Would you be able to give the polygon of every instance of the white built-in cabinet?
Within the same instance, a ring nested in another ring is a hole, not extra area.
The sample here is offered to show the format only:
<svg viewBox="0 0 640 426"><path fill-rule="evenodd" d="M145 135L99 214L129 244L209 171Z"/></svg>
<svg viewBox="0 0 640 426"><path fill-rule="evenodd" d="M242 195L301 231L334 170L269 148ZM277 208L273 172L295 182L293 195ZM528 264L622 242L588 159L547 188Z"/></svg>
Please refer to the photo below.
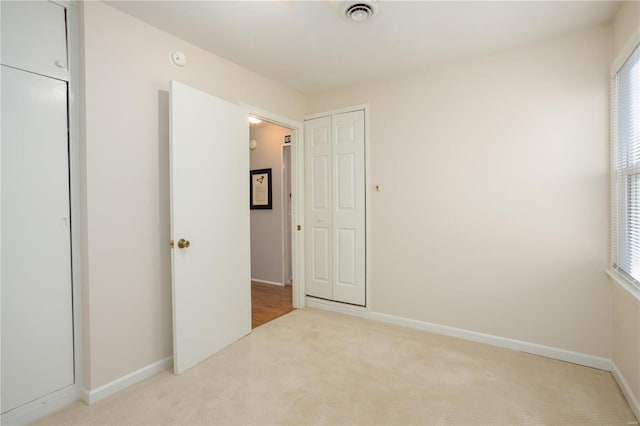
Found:
<svg viewBox="0 0 640 426"><path fill-rule="evenodd" d="M365 118L364 109L349 112L330 115L305 121L305 222L306 226L305 241L305 283L307 295L319 298L362 306L366 304L366 279L365 250L366 246L365 205Z"/></svg>
<svg viewBox="0 0 640 426"><path fill-rule="evenodd" d="M1 137L1 346L1 405L3 414L74 384L74 341L73 322L69 161L68 92L69 79L66 8L60 4L46 1L23 2L1 1Z"/></svg>
<svg viewBox="0 0 640 426"><path fill-rule="evenodd" d="M10 1L2 0L1 5L1 31L2 35L1 50L2 64L46 76L65 80L69 79L66 14L66 8L59 4L47 1Z"/></svg>

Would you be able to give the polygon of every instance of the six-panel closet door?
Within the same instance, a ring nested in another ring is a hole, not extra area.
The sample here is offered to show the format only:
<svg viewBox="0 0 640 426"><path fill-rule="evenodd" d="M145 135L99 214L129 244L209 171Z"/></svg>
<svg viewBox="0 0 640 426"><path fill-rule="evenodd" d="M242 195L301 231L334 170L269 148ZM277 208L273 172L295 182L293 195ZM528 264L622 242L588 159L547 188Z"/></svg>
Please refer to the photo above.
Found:
<svg viewBox="0 0 640 426"><path fill-rule="evenodd" d="M358 110L305 121L305 210L306 214L305 253L306 289L307 295L330 300L364 306L366 297L365 234L365 153L364 110Z"/></svg>

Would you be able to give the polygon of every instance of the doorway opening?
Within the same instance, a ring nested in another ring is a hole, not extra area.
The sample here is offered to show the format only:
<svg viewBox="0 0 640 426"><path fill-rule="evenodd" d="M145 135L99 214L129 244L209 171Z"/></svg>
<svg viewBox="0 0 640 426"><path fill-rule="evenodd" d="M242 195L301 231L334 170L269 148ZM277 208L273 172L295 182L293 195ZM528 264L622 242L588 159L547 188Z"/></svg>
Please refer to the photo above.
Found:
<svg viewBox="0 0 640 426"><path fill-rule="evenodd" d="M292 137L295 130L251 115L250 124L250 162L252 193L250 216L251 230L251 273L252 329L294 310L293 296L292 247L292 168Z"/></svg>

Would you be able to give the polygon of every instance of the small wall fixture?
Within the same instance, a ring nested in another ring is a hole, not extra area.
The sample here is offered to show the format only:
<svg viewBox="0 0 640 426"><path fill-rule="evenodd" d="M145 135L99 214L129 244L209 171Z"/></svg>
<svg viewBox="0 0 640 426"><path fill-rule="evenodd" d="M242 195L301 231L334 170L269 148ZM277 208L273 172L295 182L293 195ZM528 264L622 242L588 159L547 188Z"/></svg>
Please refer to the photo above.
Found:
<svg viewBox="0 0 640 426"><path fill-rule="evenodd" d="M178 51L173 51L171 54L171 61L174 66L179 67L183 67L185 66L187 62L186 55L184 52L180 51L176 50Z"/></svg>
<svg viewBox="0 0 640 426"><path fill-rule="evenodd" d="M255 150L257 146L257 140L253 139L250 142L250 150Z"/></svg>

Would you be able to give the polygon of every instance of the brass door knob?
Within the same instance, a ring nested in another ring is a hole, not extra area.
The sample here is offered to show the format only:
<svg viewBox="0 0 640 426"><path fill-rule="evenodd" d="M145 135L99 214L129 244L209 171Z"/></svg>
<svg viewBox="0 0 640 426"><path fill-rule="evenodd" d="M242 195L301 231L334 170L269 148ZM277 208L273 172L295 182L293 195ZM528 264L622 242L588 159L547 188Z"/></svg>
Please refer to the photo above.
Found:
<svg viewBox="0 0 640 426"><path fill-rule="evenodd" d="M187 248L190 246L190 242L189 241L184 239L180 239L178 242L178 247L181 249Z"/></svg>

